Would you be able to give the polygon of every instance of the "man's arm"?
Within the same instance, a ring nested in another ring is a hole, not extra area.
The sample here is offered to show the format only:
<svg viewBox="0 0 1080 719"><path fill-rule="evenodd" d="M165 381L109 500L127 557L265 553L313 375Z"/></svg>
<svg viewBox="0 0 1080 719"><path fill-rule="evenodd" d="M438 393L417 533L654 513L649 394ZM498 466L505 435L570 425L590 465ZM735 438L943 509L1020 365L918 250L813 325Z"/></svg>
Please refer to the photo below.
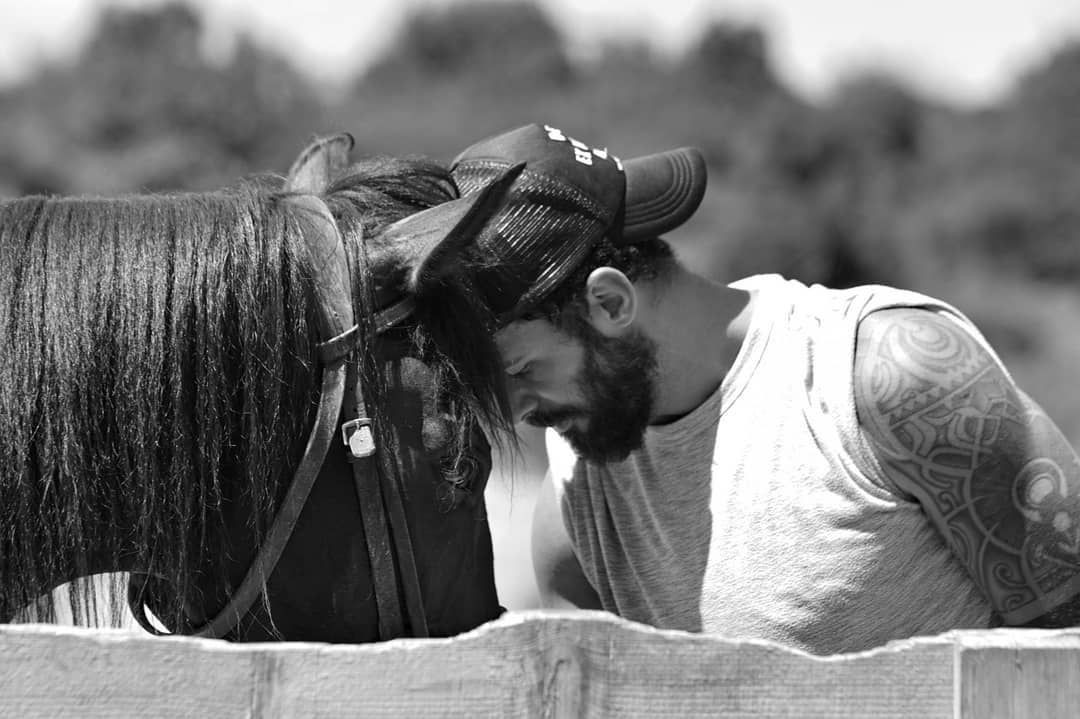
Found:
<svg viewBox="0 0 1080 719"><path fill-rule="evenodd" d="M546 608L566 608L601 609L599 598L586 578L573 551L568 534L565 528L554 490L550 471L545 477L538 493L534 513L532 531L532 554L534 570L542 606Z"/></svg>
<svg viewBox="0 0 1080 719"><path fill-rule="evenodd" d="M1006 624L1065 625L1075 623L1080 612L1080 459L1048 416L1021 392L982 345L949 316L922 309L888 309L870 314L860 322L854 370L856 407L862 431L869 440L888 478L902 491L914 496Z"/></svg>

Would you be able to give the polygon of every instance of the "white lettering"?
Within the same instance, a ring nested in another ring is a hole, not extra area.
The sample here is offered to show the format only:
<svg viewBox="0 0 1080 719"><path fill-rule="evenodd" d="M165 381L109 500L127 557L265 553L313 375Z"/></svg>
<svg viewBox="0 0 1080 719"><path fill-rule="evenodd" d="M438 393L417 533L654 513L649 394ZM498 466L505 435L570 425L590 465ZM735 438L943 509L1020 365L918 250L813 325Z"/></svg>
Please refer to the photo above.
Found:
<svg viewBox="0 0 1080 719"><path fill-rule="evenodd" d="M593 164L592 159L592 154L586 149L581 149L575 146L574 148L575 158L580 163L591 166Z"/></svg>
<svg viewBox="0 0 1080 719"><path fill-rule="evenodd" d="M544 127L550 140L565 142L568 138L557 128L546 125Z"/></svg>
<svg viewBox="0 0 1080 719"><path fill-rule="evenodd" d="M592 166L594 156L601 159L609 159L614 162L619 170L623 171L623 165L618 157L610 153L607 148L592 148L580 141L565 135L560 129L544 124L544 128L550 141L569 142L574 149L575 160L585 165Z"/></svg>

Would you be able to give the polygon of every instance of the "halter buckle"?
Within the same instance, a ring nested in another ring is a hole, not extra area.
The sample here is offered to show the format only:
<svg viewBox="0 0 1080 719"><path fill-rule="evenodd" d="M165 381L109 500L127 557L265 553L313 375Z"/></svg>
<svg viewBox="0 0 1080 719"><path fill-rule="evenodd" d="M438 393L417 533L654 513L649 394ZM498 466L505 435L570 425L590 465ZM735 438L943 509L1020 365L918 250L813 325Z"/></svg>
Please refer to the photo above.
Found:
<svg viewBox="0 0 1080 719"><path fill-rule="evenodd" d="M376 452L376 446L371 426L371 420L365 416L342 423L342 435L344 444L348 447L353 459L357 459L371 456Z"/></svg>

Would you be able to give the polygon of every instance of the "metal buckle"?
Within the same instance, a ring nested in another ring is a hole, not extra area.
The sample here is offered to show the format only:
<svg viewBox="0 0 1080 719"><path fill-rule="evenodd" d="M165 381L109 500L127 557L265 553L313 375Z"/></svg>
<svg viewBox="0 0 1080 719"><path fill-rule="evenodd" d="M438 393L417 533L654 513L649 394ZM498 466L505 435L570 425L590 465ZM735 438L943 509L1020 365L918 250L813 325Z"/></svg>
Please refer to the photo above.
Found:
<svg viewBox="0 0 1080 719"><path fill-rule="evenodd" d="M344 444L348 447L352 457L357 459L374 455L376 447L371 425L371 420L365 416L343 423L341 428Z"/></svg>

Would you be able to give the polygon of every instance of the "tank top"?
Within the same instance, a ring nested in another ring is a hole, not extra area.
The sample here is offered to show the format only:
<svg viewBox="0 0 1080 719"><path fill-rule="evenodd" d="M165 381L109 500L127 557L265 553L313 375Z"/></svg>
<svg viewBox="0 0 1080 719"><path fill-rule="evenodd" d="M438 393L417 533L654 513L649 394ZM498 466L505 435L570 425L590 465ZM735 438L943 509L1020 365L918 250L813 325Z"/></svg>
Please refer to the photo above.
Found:
<svg viewBox="0 0 1080 719"><path fill-rule="evenodd" d="M622 461L600 465L578 460L557 433L547 432L549 463L557 498L575 554L605 609L632 620L663 628L772 640L819 655L864 650L894 639L988 625L992 609L912 497L901 492L885 476L857 425L852 374L858 321L872 311L895 307L920 307L949 314L987 346L977 331L954 307L919 294L881 286L834 290L761 274L730 285L757 294L744 342L719 388L697 408L672 423L647 428L643 447Z"/></svg>

